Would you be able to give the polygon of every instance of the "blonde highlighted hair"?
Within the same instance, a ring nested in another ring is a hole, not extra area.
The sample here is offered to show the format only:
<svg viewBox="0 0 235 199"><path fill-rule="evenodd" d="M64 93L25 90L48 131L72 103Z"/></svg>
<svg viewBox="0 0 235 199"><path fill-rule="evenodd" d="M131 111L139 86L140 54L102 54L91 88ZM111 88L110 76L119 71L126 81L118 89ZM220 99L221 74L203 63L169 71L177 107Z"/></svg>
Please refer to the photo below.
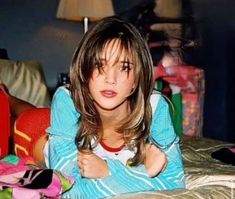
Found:
<svg viewBox="0 0 235 199"><path fill-rule="evenodd" d="M70 88L74 103L80 115L77 135L75 141L79 149L92 149L93 145L91 145L93 139L99 141L102 137L102 122L98 112L95 107L91 96L89 93L88 83L94 69L96 62L100 60L100 55L106 44L108 44L111 40L116 39L120 42L120 52L124 51L128 59L132 60L134 67L135 83L135 87L132 93L128 98L130 106L131 114L128 114L124 120L120 124L117 130L118 133L122 134L126 145L131 149L137 148L137 152L132 160L132 164L135 165L144 161L144 145L148 139L151 119L151 114L150 97L153 87L153 73L152 68L153 66L151 56L149 52L148 47L137 29L131 24L117 17L106 17L95 24L88 30L78 45L73 56L69 74L71 83Z"/></svg>

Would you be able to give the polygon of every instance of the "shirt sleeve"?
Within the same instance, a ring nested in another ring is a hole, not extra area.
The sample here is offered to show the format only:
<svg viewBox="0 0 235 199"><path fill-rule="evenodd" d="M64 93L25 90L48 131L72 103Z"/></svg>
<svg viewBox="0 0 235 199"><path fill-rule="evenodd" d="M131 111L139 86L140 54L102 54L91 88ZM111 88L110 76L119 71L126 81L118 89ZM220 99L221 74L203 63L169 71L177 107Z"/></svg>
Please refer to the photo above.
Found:
<svg viewBox="0 0 235 199"><path fill-rule="evenodd" d="M169 188L185 188L185 179L184 170L181 152L179 143L180 139L175 133L172 121L169 110L169 105L166 101L165 97L160 95L157 106L156 110L153 110L152 121L150 131L150 141L158 147L165 153L167 160L167 164L165 168L156 178L161 177L166 178L167 182Z"/></svg>
<svg viewBox="0 0 235 199"><path fill-rule="evenodd" d="M159 94L153 94L152 98L157 98L157 100L151 102L153 114L152 112L152 119L150 129L150 141L154 143L159 147L162 148L166 147L172 143L177 137L176 133L175 133L172 121L169 110L169 106L164 97ZM156 107L154 110L154 106Z"/></svg>
<svg viewBox="0 0 235 199"><path fill-rule="evenodd" d="M49 167L54 169L59 170L68 175L74 177L80 174L77 165L77 149L75 143L75 138L77 131L77 125L79 114L76 109L73 102L69 91L64 87L59 87L55 93L52 100L51 108L50 125L48 129L47 127L47 132L49 136L48 143L49 141Z"/></svg>

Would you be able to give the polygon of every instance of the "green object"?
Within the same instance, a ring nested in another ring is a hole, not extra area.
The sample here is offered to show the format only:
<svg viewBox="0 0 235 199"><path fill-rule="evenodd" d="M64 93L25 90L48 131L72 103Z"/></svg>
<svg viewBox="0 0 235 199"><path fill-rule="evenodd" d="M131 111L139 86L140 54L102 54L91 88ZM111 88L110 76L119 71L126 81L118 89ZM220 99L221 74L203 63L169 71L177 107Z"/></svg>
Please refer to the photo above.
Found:
<svg viewBox="0 0 235 199"><path fill-rule="evenodd" d="M17 156L12 154L8 154L8 155L1 159L1 161L2 161L9 163L17 165L16 164L18 163L19 157L17 157Z"/></svg>
<svg viewBox="0 0 235 199"><path fill-rule="evenodd" d="M172 94L171 99L172 105L173 103L174 111L171 107L170 112L172 119L173 123L176 134L180 136L181 135L182 135L183 128L182 125L183 116L182 109L182 103L181 94L179 93L174 93L176 94Z"/></svg>
<svg viewBox="0 0 235 199"><path fill-rule="evenodd" d="M162 79L159 79L155 81L155 89L161 92L165 98L169 105L170 114L172 119L172 124L173 122L174 129L177 135L182 135L183 129L182 123L183 117L183 111L181 95L180 90L177 86L175 86L168 84L171 90L171 92L170 96L168 96L164 95L163 91L164 87L164 83Z"/></svg>
<svg viewBox="0 0 235 199"><path fill-rule="evenodd" d="M4 188L0 190L0 198L3 199L12 199L12 188Z"/></svg>
<svg viewBox="0 0 235 199"><path fill-rule="evenodd" d="M62 192L63 193L69 190L73 186L73 182L63 175L61 172L54 170L54 172L60 180L61 184Z"/></svg>

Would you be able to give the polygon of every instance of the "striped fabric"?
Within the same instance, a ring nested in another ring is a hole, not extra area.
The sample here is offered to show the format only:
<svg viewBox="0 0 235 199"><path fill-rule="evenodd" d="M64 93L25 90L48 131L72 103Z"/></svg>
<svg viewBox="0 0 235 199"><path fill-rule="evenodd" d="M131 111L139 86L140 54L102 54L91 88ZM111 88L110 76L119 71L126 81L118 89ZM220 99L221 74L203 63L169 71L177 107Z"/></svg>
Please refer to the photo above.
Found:
<svg viewBox="0 0 235 199"><path fill-rule="evenodd" d="M49 137L49 163L51 168L60 170L66 174L74 177L75 183L72 189L64 194L62 198L102 198L125 193L129 193L141 191L145 191L162 190L180 188L184 188L184 174L180 150L179 149L179 138L175 135L168 110L168 105L162 97L158 94L153 94L151 101L153 108L153 118L151 126L151 141L159 146L167 155L168 163L163 172L154 178L149 178L143 165L139 165L134 167L128 167L122 164L119 160L107 159L109 174L107 177L96 179L89 179L81 177L76 161L77 149L74 140L77 130L77 122L79 115L75 108L69 92L65 87L59 87L52 100L51 113L51 125L47 130Z"/></svg>

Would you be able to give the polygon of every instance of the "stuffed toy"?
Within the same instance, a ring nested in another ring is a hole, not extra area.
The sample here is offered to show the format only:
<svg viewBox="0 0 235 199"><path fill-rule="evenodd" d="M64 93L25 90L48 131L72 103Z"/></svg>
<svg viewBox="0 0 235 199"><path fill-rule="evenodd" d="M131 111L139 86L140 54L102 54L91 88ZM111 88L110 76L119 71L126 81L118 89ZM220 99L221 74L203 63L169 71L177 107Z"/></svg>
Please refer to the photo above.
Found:
<svg viewBox="0 0 235 199"><path fill-rule="evenodd" d="M44 141L46 138L46 129L49 125L50 117L50 109L48 108L32 108L27 110L26 110L19 115L15 122L14 127L14 137L13 135L14 150L15 154L19 157L24 157L29 156L34 157L42 154L42 144L46 141ZM38 146L41 146L40 150Z"/></svg>

